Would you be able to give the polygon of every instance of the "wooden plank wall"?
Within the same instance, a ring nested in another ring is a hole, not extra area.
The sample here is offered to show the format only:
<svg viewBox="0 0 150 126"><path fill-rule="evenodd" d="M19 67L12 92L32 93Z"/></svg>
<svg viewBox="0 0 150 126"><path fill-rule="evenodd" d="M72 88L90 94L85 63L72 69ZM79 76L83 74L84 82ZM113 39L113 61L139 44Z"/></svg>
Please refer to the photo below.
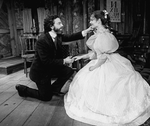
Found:
<svg viewBox="0 0 150 126"><path fill-rule="evenodd" d="M4 57L11 56L11 48L9 40L10 42L10 34L8 20L8 15L6 11L5 12L6 6L2 5L4 4L4 1L2 0L0 2L0 59Z"/></svg>
<svg viewBox="0 0 150 126"><path fill-rule="evenodd" d="M54 1L56 0L50 0L52 1L47 0L47 3L49 3L47 7L51 14L58 14L62 17L63 21L63 23L65 26L64 32L69 33L76 32L86 28L89 26L89 18L91 14L94 10L97 10L102 9L100 10L106 9L106 1L108 0L69 0L64 2L64 0ZM148 19L148 16L146 19L144 16L144 8L147 8L146 3L144 7L144 3L148 0L140 1L142 0L121 0L121 22L117 23L111 23L112 26L118 33L122 35L127 34L132 34L132 33L134 22L141 18L143 20L144 18L145 19L145 23ZM79 53L85 52L86 51L85 40L81 41L77 41L79 48ZM77 53L74 47L78 46L75 43L72 48L74 49L72 53ZM147 34L147 29L142 28L141 30ZM144 22L142 20L143 26L144 24Z"/></svg>
<svg viewBox="0 0 150 126"><path fill-rule="evenodd" d="M7 1L6 5L7 5L8 14L8 18L10 33L10 41L11 45L12 53L13 56L17 56L19 53L19 46L18 45L19 41L17 32L16 23L15 13L14 6L14 0L9 1L11 2Z"/></svg>
<svg viewBox="0 0 150 126"><path fill-rule="evenodd" d="M101 9L105 9L106 7L106 0L45 0L45 5L41 6L45 9L46 13L54 14L58 14L61 18L64 25L64 33L70 33L79 31L84 29L88 27L89 25L89 17L91 13L95 10ZM121 0L121 23L112 23L112 27L116 30L121 34L132 34L132 28L134 21L139 20L137 19L142 19L143 27L142 31L145 35L149 32L148 17L148 0ZM19 24L18 21L22 21L23 15L19 17L14 16L20 11L21 12L22 12L24 8L18 8L17 12L15 11L16 9L14 5L17 2L23 2L19 0L10 0L12 1L7 3L9 28L10 30L10 36L11 40L10 41L11 45L12 53L14 56L19 54L20 47L19 46L18 35L19 37L21 31L23 31L23 25L20 25L18 30L17 24ZM73 50L72 54L73 53L81 53L86 51L86 49L85 42L87 38L84 40L76 41L77 44L70 45L75 49L74 47L79 48L79 51ZM30 8L34 7L35 9L35 5L30 4ZM42 22L40 17L39 21ZM17 19L15 18L19 18L19 20ZM27 1L30 2L29 0ZM146 11L147 13L144 12ZM39 11L38 14L40 13Z"/></svg>

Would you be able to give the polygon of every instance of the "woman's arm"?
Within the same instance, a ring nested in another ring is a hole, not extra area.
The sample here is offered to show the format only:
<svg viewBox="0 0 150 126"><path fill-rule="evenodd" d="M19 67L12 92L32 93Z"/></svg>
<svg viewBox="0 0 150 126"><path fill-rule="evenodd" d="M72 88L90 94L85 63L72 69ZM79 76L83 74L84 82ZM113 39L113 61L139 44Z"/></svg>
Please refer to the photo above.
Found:
<svg viewBox="0 0 150 126"><path fill-rule="evenodd" d="M75 56L73 57L74 61L77 61L83 59L89 59L89 55L87 54L82 54L84 55Z"/></svg>
<svg viewBox="0 0 150 126"><path fill-rule="evenodd" d="M74 58L74 62L75 61L82 59L88 59L93 60L91 59L96 59L96 54L92 51L90 51L86 54L85 54L73 57Z"/></svg>
<svg viewBox="0 0 150 126"><path fill-rule="evenodd" d="M98 59L97 63L93 66L90 67L89 70L92 71L97 68L101 66L103 64L104 64L107 59L107 56L105 55L103 55L99 58Z"/></svg>
<svg viewBox="0 0 150 126"><path fill-rule="evenodd" d="M89 50L88 56L89 54L89 59L92 60L97 59L97 55L96 52L90 51Z"/></svg>

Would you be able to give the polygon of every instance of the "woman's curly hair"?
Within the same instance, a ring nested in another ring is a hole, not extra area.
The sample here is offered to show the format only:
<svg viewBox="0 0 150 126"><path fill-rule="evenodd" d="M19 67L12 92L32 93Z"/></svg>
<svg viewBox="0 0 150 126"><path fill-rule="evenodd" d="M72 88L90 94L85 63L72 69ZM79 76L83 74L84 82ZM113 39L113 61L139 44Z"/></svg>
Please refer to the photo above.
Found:
<svg viewBox="0 0 150 126"><path fill-rule="evenodd" d="M54 20L57 18L59 18L59 16L57 15L47 15L47 16L44 20L44 33L46 33L52 30L51 28L54 24Z"/></svg>

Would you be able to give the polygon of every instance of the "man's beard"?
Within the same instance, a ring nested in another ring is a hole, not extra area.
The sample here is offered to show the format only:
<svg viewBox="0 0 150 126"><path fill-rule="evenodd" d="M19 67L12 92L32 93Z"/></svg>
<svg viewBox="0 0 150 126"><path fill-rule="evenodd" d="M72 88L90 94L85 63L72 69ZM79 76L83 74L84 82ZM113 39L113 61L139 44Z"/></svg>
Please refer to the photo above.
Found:
<svg viewBox="0 0 150 126"><path fill-rule="evenodd" d="M62 28L58 29L54 28L53 30L58 34L62 34L63 32Z"/></svg>

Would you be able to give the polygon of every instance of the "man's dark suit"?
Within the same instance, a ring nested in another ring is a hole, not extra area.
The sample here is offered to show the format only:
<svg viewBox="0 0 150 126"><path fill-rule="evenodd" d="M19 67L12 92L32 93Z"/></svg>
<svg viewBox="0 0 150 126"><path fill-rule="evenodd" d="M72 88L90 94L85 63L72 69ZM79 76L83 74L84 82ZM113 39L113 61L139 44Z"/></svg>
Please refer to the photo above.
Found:
<svg viewBox="0 0 150 126"><path fill-rule="evenodd" d="M61 89L65 83L72 75L74 71L69 67L63 64L63 59L62 55L63 53L62 46L62 42L67 42L76 40L84 38L81 32L76 33L71 35L67 35L59 34L57 36L57 48L56 48L54 43L49 33L48 33L41 35L36 43L36 46L35 59L32 64L31 66L30 73L30 79L35 82L38 88L38 90L27 88L27 95L41 100L50 100L52 96L52 92L57 91L55 92L60 92ZM58 77L57 81L53 82L55 83L51 85L51 78L54 74L55 75Z"/></svg>

